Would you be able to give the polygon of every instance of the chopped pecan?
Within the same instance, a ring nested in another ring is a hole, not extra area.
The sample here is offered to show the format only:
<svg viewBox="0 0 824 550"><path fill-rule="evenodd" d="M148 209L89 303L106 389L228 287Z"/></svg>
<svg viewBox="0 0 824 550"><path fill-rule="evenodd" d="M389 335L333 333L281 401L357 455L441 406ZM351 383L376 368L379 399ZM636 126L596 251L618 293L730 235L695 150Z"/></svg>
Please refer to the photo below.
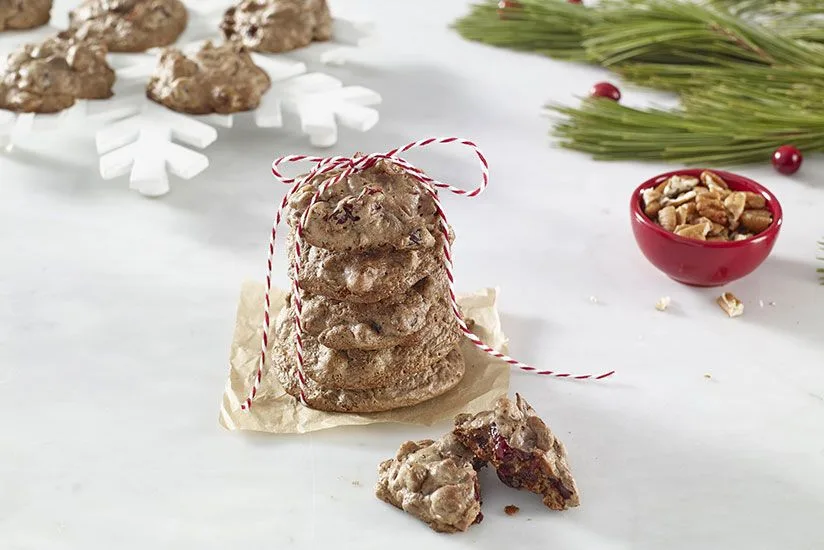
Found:
<svg viewBox="0 0 824 550"><path fill-rule="evenodd" d="M733 192L724 199L724 205L729 214L729 219L732 230L733 229L737 228L739 220L746 207L747 198L745 193L741 192Z"/></svg>
<svg viewBox="0 0 824 550"><path fill-rule="evenodd" d="M662 199L662 205L671 205L676 207L689 202L695 199L697 194L694 190L680 194L676 197L672 198L666 198Z"/></svg>
<svg viewBox="0 0 824 550"><path fill-rule="evenodd" d="M742 315L744 311L744 305L736 296L729 292L724 292L717 300L718 305L726 312L729 317L736 317Z"/></svg>
<svg viewBox="0 0 824 550"><path fill-rule="evenodd" d="M677 225L676 209L671 205L665 207L658 212L658 220L661 227L670 232L674 231Z"/></svg>
<svg viewBox="0 0 824 550"><path fill-rule="evenodd" d="M696 177L688 176L672 175L667 181L663 193L666 196L671 198L692 190L698 185L699 181Z"/></svg>
<svg viewBox="0 0 824 550"><path fill-rule="evenodd" d="M752 233L759 233L767 229L773 222L771 211L760 209L758 210L745 210L741 216L740 222L742 226Z"/></svg>
<svg viewBox="0 0 824 550"><path fill-rule="evenodd" d="M677 208L676 213L678 225L690 224L695 223L695 221L698 216L697 208L694 202L690 202L682 205Z"/></svg>
<svg viewBox="0 0 824 550"><path fill-rule="evenodd" d="M750 192L745 192L746 198L746 209L763 209L766 205L766 198L762 195Z"/></svg>
<svg viewBox="0 0 824 550"><path fill-rule="evenodd" d="M702 216L707 218L713 222L721 224L726 224L728 220L726 211L723 204L720 199L713 198L707 194L702 194L696 200L696 206L698 213Z"/></svg>
<svg viewBox="0 0 824 550"><path fill-rule="evenodd" d="M711 225L705 222L692 225L686 225L678 226L675 230L675 234L687 238L699 240L706 240L707 235L709 232Z"/></svg>
<svg viewBox="0 0 824 550"><path fill-rule="evenodd" d="M712 172L708 171L703 171L700 176L701 181L709 188L712 189L713 187L718 188L725 190L729 189L728 184L718 175Z"/></svg>
<svg viewBox="0 0 824 550"><path fill-rule="evenodd" d="M648 189L643 191L642 196L644 203L644 211L647 216L652 217L656 215L661 208L660 200L663 194L655 189Z"/></svg>

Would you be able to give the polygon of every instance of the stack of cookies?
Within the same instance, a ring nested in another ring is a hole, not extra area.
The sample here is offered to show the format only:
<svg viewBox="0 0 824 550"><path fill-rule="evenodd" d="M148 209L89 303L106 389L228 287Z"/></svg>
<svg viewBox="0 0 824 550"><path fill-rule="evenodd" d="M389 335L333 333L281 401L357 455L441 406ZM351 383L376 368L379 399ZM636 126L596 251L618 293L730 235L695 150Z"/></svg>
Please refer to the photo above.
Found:
<svg viewBox="0 0 824 550"><path fill-rule="evenodd" d="M458 344L462 338L451 308L443 254L443 239L433 199L419 183L392 163L380 161L372 167L352 175L329 187L309 211L303 229L299 278L306 401L314 409L343 412L377 412L421 403L452 389L463 377L465 366ZM273 369L282 385L294 396L299 396L294 318L295 310L294 296L290 295L273 328L272 343ZM295 277L295 250L296 226L322 181L311 181L295 193L288 204L290 277Z"/></svg>

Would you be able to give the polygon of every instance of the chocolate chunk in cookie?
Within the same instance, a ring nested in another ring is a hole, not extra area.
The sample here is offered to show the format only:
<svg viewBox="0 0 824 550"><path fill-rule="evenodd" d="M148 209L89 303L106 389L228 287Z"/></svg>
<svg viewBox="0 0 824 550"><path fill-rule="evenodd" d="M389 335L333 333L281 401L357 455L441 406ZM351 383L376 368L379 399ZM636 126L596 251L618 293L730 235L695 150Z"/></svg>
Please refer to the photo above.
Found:
<svg viewBox="0 0 824 550"><path fill-rule="evenodd" d="M460 350L457 346L444 358L431 365L427 369L406 377L395 376L389 384L368 389L339 389L322 386L307 376L305 389L306 400L311 408L325 411L351 413L362 413L379 412L416 405L443 394L456 386L461 380L465 372L465 362ZM300 392L296 366L293 361L286 361L284 355L275 353L273 357L273 372L280 384L291 395L297 397Z"/></svg>
<svg viewBox="0 0 824 550"><path fill-rule="evenodd" d="M176 41L187 25L188 15L185 5L179 0L84 0L80 5L69 13L70 23L70 31L80 38L92 38L105 42L111 52L141 52L154 47L168 46Z"/></svg>
<svg viewBox="0 0 824 550"><path fill-rule="evenodd" d="M429 191L419 182L394 163L379 160L372 166L329 186L312 206L304 224L303 232L306 243L334 251L360 250L386 246L399 250L413 250L433 248L442 232L435 202ZM316 176L316 180L300 188L290 199L287 221L294 228L307 209L319 184L334 176L336 172Z"/></svg>
<svg viewBox="0 0 824 550"><path fill-rule="evenodd" d="M251 57L244 47L235 43L228 43L217 46L207 41L195 55L186 57L180 50L169 48L162 54L157 68L147 88L147 96L154 101L176 111L193 114L221 113L226 114L255 109L259 104L262 96L270 88L271 82L266 72L254 64Z"/></svg>
<svg viewBox="0 0 824 550"><path fill-rule="evenodd" d="M244 0L229 9L225 12L221 27L226 39L238 41L253 51L271 53L286 52L307 46L313 41L328 41L332 35L332 19L326 0Z"/></svg>
<svg viewBox="0 0 824 550"><path fill-rule="evenodd" d="M458 439L480 459L489 462L495 467L499 479L510 487L527 490L543 496L544 505L555 510L562 510L579 505L579 494L567 462L565 446L553 434L532 408L521 396L516 394L516 403L503 396L497 403L494 410L481 412L473 416L465 414L456 417L454 432Z"/></svg>
<svg viewBox="0 0 824 550"><path fill-rule="evenodd" d="M53 2L52 0L0 0L0 31L30 29L42 26L48 23L50 19L50 13Z"/></svg>
<svg viewBox="0 0 824 550"><path fill-rule="evenodd" d="M400 447L394 459L385 461L379 465L379 477L376 487L376 497L401 509L424 522L437 532L449 533L466 531L470 526L482 520L480 487L477 473L473 466L471 454L449 433L439 441L425 440L414 442L409 440Z"/></svg>
<svg viewBox="0 0 824 550"><path fill-rule="evenodd" d="M18 112L54 113L72 106L76 99L103 99L111 97L115 74L106 61L106 48L98 43L77 40L62 33L39 44L25 45L10 55L3 71L0 75L0 108Z"/></svg>

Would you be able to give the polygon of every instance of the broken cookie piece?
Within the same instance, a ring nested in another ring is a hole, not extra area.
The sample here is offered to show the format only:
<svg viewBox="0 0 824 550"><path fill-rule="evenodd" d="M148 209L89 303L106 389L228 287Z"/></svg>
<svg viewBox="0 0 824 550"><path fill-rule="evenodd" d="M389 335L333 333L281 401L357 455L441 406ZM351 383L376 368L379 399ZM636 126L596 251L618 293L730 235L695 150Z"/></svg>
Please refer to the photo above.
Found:
<svg viewBox="0 0 824 550"><path fill-rule="evenodd" d="M0 31L13 30L21 30L30 29L42 26L49 22L52 5L52 0L0 0Z"/></svg>
<svg viewBox="0 0 824 550"><path fill-rule="evenodd" d="M385 461L380 465L376 494L378 498L401 509L426 523L437 532L449 533L466 531L471 525L482 521L480 491L477 472L473 465L474 457L451 433L438 440L409 441L401 445L394 459Z"/></svg>
<svg viewBox="0 0 824 550"><path fill-rule="evenodd" d="M532 408L520 395L516 394L515 403L505 397L500 398L493 411L486 411L473 415L464 414L456 417L454 432L460 442L468 448L476 457L493 465L501 481L510 487L527 490L543 496L544 505L554 510L562 510L579 505L579 494L567 462L565 446L553 434Z"/></svg>
<svg viewBox="0 0 824 550"><path fill-rule="evenodd" d="M242 0L225 12L221 28L226 39L236 41L256 52L275 53L287 52L308 46L313 41L329 41L332 37L332 18L326 0Z"/></svg>
<svg viewBox="0 0 824 550"><path fill-rule="evenodd" d="M157 69L147 87L147 97L175 111L193 114L207 114L211 113L228 114L257 108L264 93L270 88L271 83L268 74L256 65L244 47L235 43L228 43L217 46L208 41L193 55L187 56L178 49L168 48L161 56Z"/></svg>

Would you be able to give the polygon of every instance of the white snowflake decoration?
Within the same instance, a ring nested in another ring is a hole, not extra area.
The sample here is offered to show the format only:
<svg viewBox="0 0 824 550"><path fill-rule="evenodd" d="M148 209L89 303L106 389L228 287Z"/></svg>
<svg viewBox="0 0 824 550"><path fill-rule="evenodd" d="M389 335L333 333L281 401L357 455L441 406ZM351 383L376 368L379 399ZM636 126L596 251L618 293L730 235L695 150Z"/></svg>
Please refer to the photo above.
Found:
<svg viewBox="0 0 824 550"><path fill-rule="evenodd" d="M346 62L353 49L362 46L370 40L374 30L372 22L355 19L334 18L333 41L313 44L299 51L273 55L253 54L254 62L269 74L273 86L262 99L259 107L248 114L195 116L174 112L146 99L145 84L156 66L160 50L139 54L110 54L110 63L117 72L114 99L99 101L79 101L72 108L53 115L18 114L0 110L0 146L10 151L17 137L33 132L72 125L78 128L99 127L95 135L101 177L108 180L129 174L130 187L146 196L161 196L169 191L169 173L188 180L202 172L210 165L207 155L191 148L204 150L218 138L215 126L232 128L235 116L251 116L259 128L284 128L283 112L297 115L301 130L315 147L330 147L338 141L338 124L360 131L368 131L378 122L379 112L372 107L382 101L378 92L359 86L346 86L338 79L320 72L307 73L307 63L338 65ZM190 19L187 30L177 43L186 53L196 51L206 39L216 39L219 19L227 5L226 0L189 0ZM46 27L28 34L16 33L16 44L54 34L58 29Z"/></svg>

